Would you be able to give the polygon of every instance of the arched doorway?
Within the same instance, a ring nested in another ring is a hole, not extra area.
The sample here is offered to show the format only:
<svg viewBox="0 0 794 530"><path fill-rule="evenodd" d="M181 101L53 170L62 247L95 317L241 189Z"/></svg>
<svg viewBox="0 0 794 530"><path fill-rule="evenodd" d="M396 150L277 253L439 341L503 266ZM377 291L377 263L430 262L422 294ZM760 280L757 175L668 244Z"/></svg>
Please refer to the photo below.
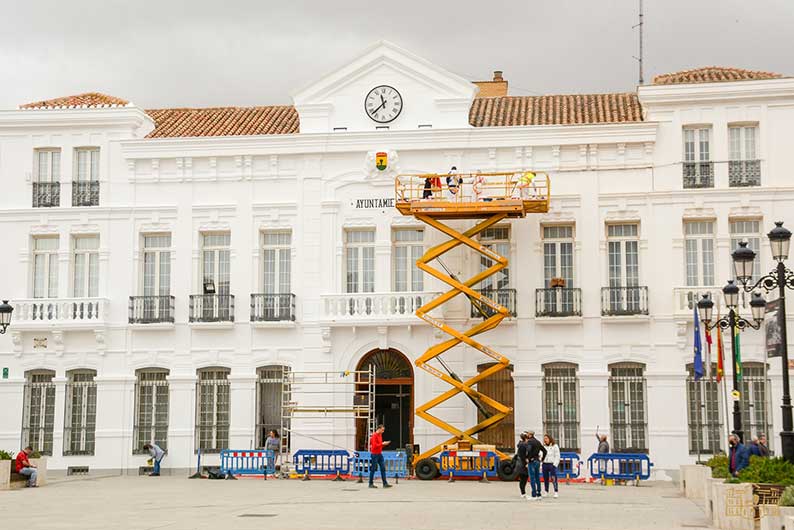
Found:
<svg viewBox="0 0 794 530"><path fill-rule="evenodd" d="M358 365L357 370L367 371L372 365L375 375L375 409L376 423L384 424L386 431L384 438L391 441L390 449L402 448L413 442L413 386L414 378L411 362L400 352L393 349L375 349L364 355ZM366 420L357 420L356 429L356 447L360 450L368 450L367 429Z"/></svg>

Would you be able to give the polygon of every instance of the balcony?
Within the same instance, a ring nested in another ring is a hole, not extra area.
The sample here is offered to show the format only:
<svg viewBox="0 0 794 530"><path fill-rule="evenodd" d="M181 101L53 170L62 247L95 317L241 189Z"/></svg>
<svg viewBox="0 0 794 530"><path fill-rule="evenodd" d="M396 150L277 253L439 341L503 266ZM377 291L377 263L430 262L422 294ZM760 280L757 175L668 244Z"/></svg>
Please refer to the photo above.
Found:
<svg viewBox="0 0 794 530"><path fill-rule="evenodd" d="M26 299L13 301L14 311L12 315L12 325L15 330L29 330L66 327L79 327L94 328L105 324L109 301L103 298L93 298L51 299L39 298L41 299Z"/></svg>
<svg viewBox="0 0 794 530"><path fill-rule="evenodd" d="M99 197L100 183L97 181L74 181L72 184L72 206L99 206Z"/></svg>
<svg viewBox="0 0 794 530"><path fill-rule="evenodd" d="M331 323L348 324L361 324L368 323L372 324L396 322L407 323L418 321L414 314L417 309L441 293L423 292L389 292L387 293L349 293L326 295L322 295L323 319Z"/></svg>
<svg viewBox="0 0 794 530"><path fill-rule="evenodd" d="M287 293L289 294L251 294L250 322L293 322L295 319L295 294Z"/></svg>
<svg viewBox="0 0 794 530"><path fill-rule="evenodd" d="M536 289L536 317L568 317L581 316L581 289L577 288L543 288L541 289Z"/></svg>
<svg viewBox="0 0 794 530"><path fill-rule="evenodd" d="M517 317L516 306L516 289L477 289L478 293L494 301L507 308L510 317ZM471 318L487 318L495 314L495 311L485 304L482 308L484 315L473 305L471 307Z"/></svg>
<svg viewBox="0 0 794 530"><path fill-rule="evenodd" d="M58 207L60 204L60 182L34 182L32 190L32 205L34 208L43 207Z"/></svg>
<svg viewBox="0 0 794 530"><path fill-rule="evenodd" d="M646 286L635 286L631 287L603 287L601 294L601 312L602 316L618 316L641 315L648 315L648 290Z"/></svg>
<svg viewBox="0 0 794 530"><path fill-rule="evenodd" d="M714 173L713 162L707 161L701 162L683 162L683 185L684 189L714 188Z"/></svg>
<svg viewBox="0 0 794 530"><path fill-rule="evenodd" d="M201 323L234 322L234 296L226 294L203 294L201 295L190 295L189 312L189 322L194 323Z"/></svg>
<svg viewBox="0 0 794 530"><path fill-rule="evenodd" d="M175 311L175 297L167 295L150 295L148 296L131 296L129 300L129 324L173 324Z"/></svg>
<svg viewBox="0 0 794 530"><path fill-rule="evenodd" d="M694 309L699 299L705 294L710 294L715 307L713 308L715 319L717 314L726 315L728 311L725 305L721 286L709 286L707 287L680 287L674 288L674 314L678 317L682 317L690 319L694 318ZM744 314L749 315L750 308L749 303L751 295L740 290L738 310Z"/></svg>
<svg viewBox="0 0 794 530"><path fill-rule="evenodd" d="M729 173L729 187L752 187L761 185L760 164L760 160L733 160L728 163Z"/></svg>

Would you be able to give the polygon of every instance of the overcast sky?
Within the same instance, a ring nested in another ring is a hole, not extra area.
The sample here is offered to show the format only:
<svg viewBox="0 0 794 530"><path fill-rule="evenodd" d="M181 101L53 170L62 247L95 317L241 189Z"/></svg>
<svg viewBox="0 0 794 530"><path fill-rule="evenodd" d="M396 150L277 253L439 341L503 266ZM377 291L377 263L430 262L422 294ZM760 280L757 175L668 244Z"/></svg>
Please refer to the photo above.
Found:
<svg viewBox="0 0 794 530"><path fill-rule="evenodd" d="M19 103L95 90L128 99L143 107L251 105L286 104L295 90L339 66L376 40L387 39L445 68L473 80L490 79L492 70L503 69L513 95L633 90L637 82L637 29L638 0L315 0L227 0L223 2L200 0L0 0L0 108L15 108ZM794 75L794 0L645 0L645 77L705 65L735 66Z"/></svg>

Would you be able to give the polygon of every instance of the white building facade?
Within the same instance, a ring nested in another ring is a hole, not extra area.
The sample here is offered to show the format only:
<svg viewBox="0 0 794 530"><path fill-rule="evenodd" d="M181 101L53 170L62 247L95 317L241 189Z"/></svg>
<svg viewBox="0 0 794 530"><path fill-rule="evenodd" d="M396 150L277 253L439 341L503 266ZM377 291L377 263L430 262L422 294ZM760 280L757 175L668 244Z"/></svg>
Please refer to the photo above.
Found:
<svg viewBox="0 0 794 530"><path fill-rule="evenodd" d="M517 431L553 432L563 447L589 456L597 429L609 434L613 449L648 452L657 469L673 468L724 446L726 418L721 386L690 383L693 354L693 300L707 291L721 304L720 288L733 275L730 253L743 238L759 253L758 274L773 268L766 235L777 219L794 225L794 78L734 69L705 69L664 76L632 93L582 96L510 97L502 77L477 85L383 41L294 95L292 107L143 110L121 99L92 94L47 101L0 112L0 227L4 253L0 295L15 307L11 327L0 339L0 449L13 450L29 443L50 456L50 468L135 469L146 461L139 447L152 439L168 448L167 468L192 468L200 447L211 464L218 449L260 447L267 429L280 428L280 382L284 370L344 373L374 364L377 376L376 412L397 444L430 447L447 436L413 415L413 409L447 388L412 365L439 338L412 313L443 286L417 271L414 260L443 236L393 208L395 175L427 172L540 170L551 175L551 211L498 225L481 237L510 260L508 271L482 284L515 314L482 340L512 360L510 373L487 387L514 406L514 417L483 439L510 447ZM744 432L769 432L774 451L780 429L781 366L778 359L765 360L763 332L747 331L742 336ZM361 448L362 427L339 415L293 425L291 448ZM474 376L489 360L462 345L444 356L449 366L462 378ZM443 319L462 330L480 319L463 296L444 307ZM477 423L476 407L462 399L449 402L439 414L461 428ZM459 251L444 264L463 278L480 271L480 256ZM365 98L376 87L391 87L400 97L375 110ZM353 397L330 393L319 401L345 405ZM376 168L376 153L387 153L387 168ZM565 289L550 289L551 278L565 278Z"/></svg>

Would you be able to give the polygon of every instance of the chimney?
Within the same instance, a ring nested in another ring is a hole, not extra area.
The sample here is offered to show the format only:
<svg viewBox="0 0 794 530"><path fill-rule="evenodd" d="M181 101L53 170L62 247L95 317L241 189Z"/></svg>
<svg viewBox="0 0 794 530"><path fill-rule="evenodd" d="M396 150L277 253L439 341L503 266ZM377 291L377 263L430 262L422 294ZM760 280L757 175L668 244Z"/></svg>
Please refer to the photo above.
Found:
<svg viewBox="0 0 794 530"><path fill-rule="evenodd" d="M474 82L480 89L476 97L480 98L491 97L500 97L508 95L508 83L503 76L503 71L499 70L495 70L493 73L493 79L490 81L476 81Z"/></svg>

